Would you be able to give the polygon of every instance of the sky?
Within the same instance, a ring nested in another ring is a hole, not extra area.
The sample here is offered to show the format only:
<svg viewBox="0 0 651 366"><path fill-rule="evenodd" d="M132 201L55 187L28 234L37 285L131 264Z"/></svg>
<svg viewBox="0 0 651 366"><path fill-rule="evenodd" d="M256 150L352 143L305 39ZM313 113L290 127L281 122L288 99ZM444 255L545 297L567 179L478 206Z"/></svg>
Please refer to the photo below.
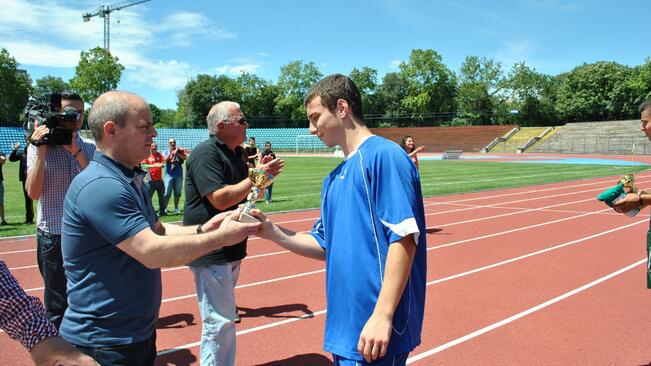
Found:
<svg viewBox="0 0 651 366"><path fill-rule="evenodd" d="M569 71L582 64L598 61L614 61L630 66L641 65L651 54L648 28L651 0L614 1L610 0L383 0L274 1L152 0L111 13L111 52L125 67L118 89L135 92L160 108L176 108L177 92L192 78L199 74L238 76L243 70L276 83L282 66L293 61L314 62L324 75L335 73L348 74L352 69L367 66L378 70L378 83L386 73L398 71L400 62L408 60L411 49L432 49L438 52L447 66L457 73L466 56L490 57L500 62L507 72L515 62L523 62L540 72L553 75ZM103 19L96 16L83 23L82 13L96 11L100 5L111 5L126 2L121 0L54 1L0 0L0 48L5 48L34 81L49 74L67 80L73 77L81 51L103 45Z"/></svg>

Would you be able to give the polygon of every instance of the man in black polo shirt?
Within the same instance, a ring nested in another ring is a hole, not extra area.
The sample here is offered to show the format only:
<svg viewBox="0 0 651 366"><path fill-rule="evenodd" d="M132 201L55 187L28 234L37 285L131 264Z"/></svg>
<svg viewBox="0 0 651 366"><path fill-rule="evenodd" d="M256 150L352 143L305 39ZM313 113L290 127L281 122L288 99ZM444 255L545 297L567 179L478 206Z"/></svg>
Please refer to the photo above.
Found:
<svg viewBox="0 0 651 366"><path fill-rule="evenodd" d="M210 138L197 146L192 152L187 161L186 187L183 225L192 225L201 224L217 213L235 208L246 199L253 185L248 178L247 155L240 145L245 141L248 124L237 103L225 101L213 106L206 119ZM239 274L240 262L246 255L246 240L238 244L214 251L188 264L194 275L200 311L202 316L201 365L233 365L235 358L235 321L237 316L234 295L234 288ZM285 165L282 160L269 157L259 167L276 177Z"/></svg>

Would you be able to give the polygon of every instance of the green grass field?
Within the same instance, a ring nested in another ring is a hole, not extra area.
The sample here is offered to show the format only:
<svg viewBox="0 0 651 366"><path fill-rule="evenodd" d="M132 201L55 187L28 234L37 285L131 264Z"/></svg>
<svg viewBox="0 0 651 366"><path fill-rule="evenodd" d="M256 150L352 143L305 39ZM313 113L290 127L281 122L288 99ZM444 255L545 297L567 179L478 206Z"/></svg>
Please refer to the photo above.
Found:
<svg viewBox="0 0 651 366"><path fill-rule="evenodd" d="M650 168L642 166L623 166L516 163L503 163L472 161L444 161L422 160L420 164L421 182L424 197L430 196L523 186L639 172ZM261 201L257 206L266 212L293 210L319 207L321 183L325 175L339 163L341 159L325 157L285 157L286 166L282 174L277 177L274 186L272 203L268 205ZM25 220L22 187L18 179L18 163L7 163L3 165L5 193L5 210L6 218L10 225L0 227L0 237L35 234L35 226L22 224ZM181 221L182 215L171 215L163 217L163 221ZM154 197L154 203L157 208L157 197Z"/></svg>

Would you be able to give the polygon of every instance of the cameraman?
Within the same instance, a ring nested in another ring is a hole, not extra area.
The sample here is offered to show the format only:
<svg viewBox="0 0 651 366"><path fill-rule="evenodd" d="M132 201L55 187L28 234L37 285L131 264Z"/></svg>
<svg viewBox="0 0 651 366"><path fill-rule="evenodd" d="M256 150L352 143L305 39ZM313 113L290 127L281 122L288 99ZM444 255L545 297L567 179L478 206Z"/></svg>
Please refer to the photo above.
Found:
<svg viewBox="0 0 651 366"><path fill-rule="evenodd" d="M177 147L175 139L171 138L168 142L169 146L163 153L166 162L165 185L165 208L166 210L173 191L174 195L174 206L176 214L180 213L179 207L179 203L183 187L183 164L187 157L185 150L181 147Z"/></svg>
<svg viewBox="0 0 651 366"><path fill-rule="evenodd" d="M38 201L37 210L37 258L39 269L44 281L44 303L47 317L58 329L67 306L66 283L61 251L61 228L63 213L63 205L66 192L73 178L86 168L95 151L95 144L90 140L82 139L77 132L83 123L84 102L79 95L73 92L62 92L61 97L61 111L69 106L74 107L78 113L77 122L61 122L60 128L73 130L71 144L50 146L42 143L50 131L46 125L36 126L30 138L30 145L27 151L27 176L25 187L30 197Z"/></svg>

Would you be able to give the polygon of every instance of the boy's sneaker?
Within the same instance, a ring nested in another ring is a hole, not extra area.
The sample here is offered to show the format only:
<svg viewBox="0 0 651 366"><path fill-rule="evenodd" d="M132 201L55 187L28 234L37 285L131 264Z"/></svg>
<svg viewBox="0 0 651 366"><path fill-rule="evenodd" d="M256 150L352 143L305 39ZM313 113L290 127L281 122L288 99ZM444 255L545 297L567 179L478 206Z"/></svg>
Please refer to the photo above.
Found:
<svg viewBox="0 0 651 366"><path fill-rule="evenodd" d="M179 208L175 208L174 213L176 214L180 214L181 212Z"/></svg>

